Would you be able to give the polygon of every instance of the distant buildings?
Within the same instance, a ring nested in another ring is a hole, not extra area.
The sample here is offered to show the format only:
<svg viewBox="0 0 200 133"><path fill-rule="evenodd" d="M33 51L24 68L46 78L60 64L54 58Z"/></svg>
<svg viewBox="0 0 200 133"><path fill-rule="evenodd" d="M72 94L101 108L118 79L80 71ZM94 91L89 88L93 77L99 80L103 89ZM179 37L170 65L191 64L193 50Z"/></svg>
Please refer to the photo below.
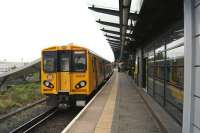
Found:
<svg viewBox="0 0 200 133"><path fill-rule="evenodd" d="M18 68L27 64L28 63L20 62L14 62L0 61L0 74L6 72L8 72L14 69Z"/></svg>

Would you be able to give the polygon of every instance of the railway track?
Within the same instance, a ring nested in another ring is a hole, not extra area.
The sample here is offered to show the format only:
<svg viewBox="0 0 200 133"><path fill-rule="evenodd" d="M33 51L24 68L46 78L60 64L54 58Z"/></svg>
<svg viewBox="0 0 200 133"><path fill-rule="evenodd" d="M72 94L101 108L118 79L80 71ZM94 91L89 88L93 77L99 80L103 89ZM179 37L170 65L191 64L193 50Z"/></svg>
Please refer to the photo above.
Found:
<svg viewBox="0 0 200 133"><path fill-rule="evenodd" d="M49 118L55 114L58 110L55 106L54 108L52 108L45 112L35 117L29 121L18 127L11 131L10 133L18 133L25 132L23 133L29 132L34 128Z"/></svg>
<svg viewBox="0 0 200 133"><path fill-rule="evenodd" d="M61 108L54 107L41 114L38 115L30 120L19 126L11 131L9 132L12 133L25 133L29 132L34 133L46 133L51 132L58 133L62 132L65 127L82 111L82 108L74 107L63 109L59 109ZM103 84L97 89L96 93L92 94L90 98L90 100L93 99L93 95L95 99L95 97L98 92L103 85ZM84 112L84 109L83 110Z"/></svg>
<svg viewBox="0 0 200 133"><path fill-rule="evenodd" d="M46 98L44 98L42 99L37 101L24 107L17 109L16 111L10 112L8 114L0 116L0 122L12 116L16 115L16 114L29 109L35 106L45 102L46 100Z"/></svg>
<svg viewBox="0 0 200 133"><path fill-rule="evenodd" d="M28 132L35 133L42 132L40 133L48 132L52 132L56 133L57 132L61 132L71 121L81 110L83 108L74 107L61 109L61 108L54 107L40 114L35 117L30 119L29 121L25 122L21 125L11 130L10 133L26 133ZM92 98L95 94L95 93L89 97Z"/></svg>
<svg viewBox="0 0 200 133"><path fill-rule="evenodd" d="M34 133L54 132L54 133L59 132L61 132L66 126L66 125L70 123L73 118L79 113L82 108L73 108L63 109L59 109L55 107L33 118L29 121L28 121L20 126L16 128L9 132L12 133L25 133L29 132Z"/></svg>
<svg viewBox="0 0 200 133"><path fill-rule="evenodd" d="M72 107L64 109L62 109L55 107L37 116L26 122L20 126L19 126L11 131L9 132L12 133L25 133L29 132L34 133L40 133L49 132L60 133L66 126L67 125L72 121L81 110L83 108L79 107ZM90 97L92 98L96 93L95 93ZM99 88L97 92L98 92L100 88Z"/></svg>
<svg viewBox="0 0 200 133"><path fill-rule="evenodd" d="M31 129L31 133L50 133L48 132L55 133L59 133L74 119L81 110L83 108L73 107L75 108L71 107L73 108L64 109L60 109L54 114L56 115L54 115L44 122L40 124L35 128L32 131Z"/></svg>

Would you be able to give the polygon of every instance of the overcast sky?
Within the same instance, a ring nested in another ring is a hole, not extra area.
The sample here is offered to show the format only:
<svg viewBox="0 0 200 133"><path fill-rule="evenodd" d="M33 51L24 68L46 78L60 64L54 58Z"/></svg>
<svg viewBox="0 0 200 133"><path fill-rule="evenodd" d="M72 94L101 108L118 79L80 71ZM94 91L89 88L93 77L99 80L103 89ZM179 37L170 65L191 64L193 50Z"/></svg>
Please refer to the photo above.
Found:
<svg viewBox="0 0 200 133"><path fill-rule="evenodd" d="M105 39L102 32L99 29L91 12L87 7L87 2L83 0L0 0L0 61L7 59L7 61L21 61L22 57L24 62L29 62L36 59L40 57L41 49L54 45L64 45L72 42L90 49L102 56L112 61L114 60L113 52Z"/></svg>

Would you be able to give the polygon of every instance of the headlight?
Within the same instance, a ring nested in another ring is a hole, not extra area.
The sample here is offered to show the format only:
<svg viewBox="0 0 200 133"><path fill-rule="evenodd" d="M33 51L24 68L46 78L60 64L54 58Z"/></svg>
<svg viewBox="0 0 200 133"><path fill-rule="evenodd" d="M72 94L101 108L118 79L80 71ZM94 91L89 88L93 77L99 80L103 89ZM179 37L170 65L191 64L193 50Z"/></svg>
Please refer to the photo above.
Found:
<svg viewBox="0 0 200 133"><path fill-rule="evenodd" d="M86 81L81 81L75 85L75 88L78 89L86 86Z"/></svg>
<svg viewBox="0 0 200 133"><path fill-rule="evenodd" d="M50 82L48 80L44 80L43 83L43 85L49 88L54 88L54 85Z"/></svg>
<svg viewBox="0 0 200 133"><path fill-rule="evenodd" d="M45 86L49 86L49 82L47 82L49 81L45 82Z"/></svg>
<svg viewBox="0 0 200 133"><path fill-rule="evenodd" d="M85 86L85 83L87 82L81 81L80 83L81 87Z"/></svg>

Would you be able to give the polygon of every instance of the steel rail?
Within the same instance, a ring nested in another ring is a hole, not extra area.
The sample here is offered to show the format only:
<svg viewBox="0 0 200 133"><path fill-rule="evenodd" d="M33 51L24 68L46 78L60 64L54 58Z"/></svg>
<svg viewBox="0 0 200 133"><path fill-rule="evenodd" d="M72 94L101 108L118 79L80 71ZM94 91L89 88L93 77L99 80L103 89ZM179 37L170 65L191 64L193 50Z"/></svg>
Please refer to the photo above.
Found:
<svg viewBox="0 0 200 133"><path fill-rule="evenodd" d="M12 112L10 112L2 116L0 116L0 122L7 118L12 116L23 111L35 106L42 103L46 101L46 98L42 98L44 99L41 99L31 104L29 104L26 106L18 109Z"/></svg>
<svg viewBox="0 0 200 133"><path fill-rule="evenodd" d="M29 121L12 130L12 131L9 132L12 133L16 133L21 132L19 133L23 132L24 133L29 132L34 128L46 120L52 116L58 111L57 107L54 107L45 112L35 117Z"/></svg>

